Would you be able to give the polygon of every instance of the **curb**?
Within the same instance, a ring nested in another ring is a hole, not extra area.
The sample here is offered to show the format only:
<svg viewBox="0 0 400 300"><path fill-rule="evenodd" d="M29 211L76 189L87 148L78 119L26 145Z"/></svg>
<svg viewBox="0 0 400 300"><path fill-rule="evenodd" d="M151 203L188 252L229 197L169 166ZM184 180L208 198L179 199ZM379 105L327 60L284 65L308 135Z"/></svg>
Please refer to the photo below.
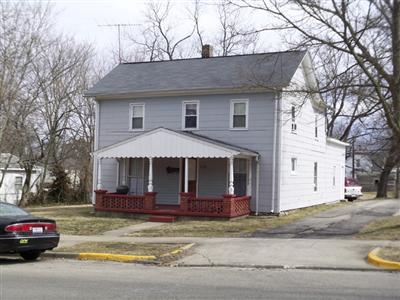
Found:
<svg viewBox="0 0 400 300"><path fill-rule="evenodd" d="M77 257L80 260L100 260L104 261L106 260L122 262L131 262L141 260L155 260L157 256L151 255L123 255L119 254L103 253L79 253Z"/></svg>
<svg viewBox="0 0 400 300"><path fill-rule="evenodd" d="M367 261L372 264L383 268L396 270L400 270L400 262L397 262L385 260L379 257L378 254L381 248L378 247L373 250L368 254Z"/></svg>
<svg viewBox="0 0 400 300"><path fill-rule="evenodd" d="M79 253L57 252L46 252L43 256L51 257L56 258L75 259L82 260L95 260L106 261L129 262L156 262L158 257L151 255L127 255L107 253ZM170 252L160 255L159 258L164 258L176 255L188 250L196 244L191 243Z"/></svg>

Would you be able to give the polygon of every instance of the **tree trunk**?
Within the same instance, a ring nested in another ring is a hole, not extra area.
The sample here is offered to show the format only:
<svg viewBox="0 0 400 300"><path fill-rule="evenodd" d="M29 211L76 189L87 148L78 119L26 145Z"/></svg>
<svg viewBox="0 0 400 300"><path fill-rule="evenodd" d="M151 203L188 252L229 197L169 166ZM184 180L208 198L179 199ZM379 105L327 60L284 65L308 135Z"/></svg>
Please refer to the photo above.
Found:
<svg viewBox="0 0 400 300"><path fill-rule="evenodd" d="M394 167L399 163L400 157L399 150L398 152L399 142L393 138L392 143L392 144L387 157L382 171L380 175L380 179L378 183L377 189L377 193L376 198L386 198L387 196L387 187L389 180L390 174Z"/></svg>
<svg viewBox="0 0 400 300"><path fill-rule="evenodd" d="M399 194L400 180L399 175L400 177L400 166L398 165L397 164L396 171L396 176L395 193L395 198L397 199L399 198Z"/></svg>
<svg viewBox="0 0 400 300"><path fill-rule="evenodd" d="M22 190L21 198L19 201L19 206L25 207L28 203L28 197L30 190L31 182L31 178L33 166L25 166L25 172L26 176L24 184Z"/></svg>

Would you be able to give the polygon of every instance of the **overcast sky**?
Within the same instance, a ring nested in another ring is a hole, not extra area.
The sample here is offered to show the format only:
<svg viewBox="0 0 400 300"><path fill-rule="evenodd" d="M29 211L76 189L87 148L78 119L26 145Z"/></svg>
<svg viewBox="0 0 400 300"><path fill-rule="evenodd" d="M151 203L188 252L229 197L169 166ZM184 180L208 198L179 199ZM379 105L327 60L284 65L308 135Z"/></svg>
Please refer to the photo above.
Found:
<svg viewBox="0 0 400 300"><path fill-rule="evenodd" d="M122 33L122 45L126 36L126 31L130 29L137 24L142 24L145 7L147 1L139 0L50 0L54 7L56 14L56 24L59 30L70 36L74 36L78 40L88 41L95 45L97 52L105 56L111 55L111 49L117 50L118 46L118 30L116 26L106 26L104 25L131 24L131 28L125 27L121 27ZM216 26L217 18L216 9L214 5L218 0L203 0L203 10L201 16L201 24L208 30L212 30L213 26ZM172 0L174 7L174 12L184 8L192 3L194 0ZM277 40L276 36L272 36L270 33L263 51L270 50L277 50L278 47L268 46L271 40ZM184 14L177 13L177 19L182 18Z"/></svg>

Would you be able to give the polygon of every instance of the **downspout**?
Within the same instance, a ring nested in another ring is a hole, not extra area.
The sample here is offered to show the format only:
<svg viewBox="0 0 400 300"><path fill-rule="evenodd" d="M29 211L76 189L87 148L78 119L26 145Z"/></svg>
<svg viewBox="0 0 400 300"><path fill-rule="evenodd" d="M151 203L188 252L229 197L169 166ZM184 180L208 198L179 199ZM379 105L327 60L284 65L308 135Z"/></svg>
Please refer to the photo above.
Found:
<svg viewBox="0 0 400 300"><path fill-rule="evenodd" d="M256 158L256 208L255 215L257 216L259 213L259 176L260 170L259 163L260 158L259 154Z"/></svg>
<svg viewBox="0 0 400 300"><path fill-rule="evenodd" d="M99 120L98 122L99 116L99 105L97 101L95 101L95 126L94 139L93 152L97 151L99 146ZM92 203L94 206L95 202L95 192L94 192L97 188L97 181L96 183L98 176L98 159L95 154L94 156L93 154L93 162L92 191Z"/></svg>
<svg viewBox="0 0 400 300"><path fill-rule="evenodd" d="M279 211L279 204L277 199L279 199L279 189L280 179L279 181L280 173L280 153L281 149L280 138L280 120L281 104L281 100L280 96L277 92L275 95L274 122L273 141L272 173L272 189L271 194L272 198L271 213L275 213L275 212ZM278 177L277 175L278 172Z"/></svg>
<svg viewBox="0 0 400 300"><path fill-rule="evenodd" d="M276 163L277 163L276 170L277 175L276 180L276 194L275 213L280 213L280 204L281 198L280 200L281 182L281 168L282 164L281 160L282 146L282 117L281 119L282 113L282 98L280 93L277 100L278 101L277 120L277 142Z"/></svg>

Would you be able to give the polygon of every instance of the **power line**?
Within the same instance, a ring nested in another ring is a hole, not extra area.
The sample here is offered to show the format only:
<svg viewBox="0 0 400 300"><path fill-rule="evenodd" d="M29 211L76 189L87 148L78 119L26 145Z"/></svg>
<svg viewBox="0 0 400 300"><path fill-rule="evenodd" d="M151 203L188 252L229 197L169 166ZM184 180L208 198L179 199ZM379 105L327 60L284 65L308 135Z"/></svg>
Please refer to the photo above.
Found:
<svg viewBox="0 0 400 300"><path fill-rule="evenodd" d="M132 24L128 23L122 24L123 23L119 23L115 24L102 24L97 26L102 27L117 27L118 31L118 51L119 63L123 62L122 61L121 48L121 27L137 26L140 24Z"/></svg>

